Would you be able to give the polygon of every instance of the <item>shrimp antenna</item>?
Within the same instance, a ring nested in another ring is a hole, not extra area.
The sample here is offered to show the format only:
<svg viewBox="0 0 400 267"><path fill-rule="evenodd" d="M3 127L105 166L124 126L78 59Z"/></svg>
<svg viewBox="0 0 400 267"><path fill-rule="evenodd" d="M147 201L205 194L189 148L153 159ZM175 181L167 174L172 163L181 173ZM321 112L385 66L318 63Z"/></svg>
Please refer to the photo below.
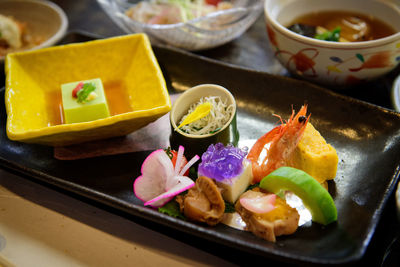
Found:
<svg viewBox="0 0 400 267"><path fill-rule="evenodd" d="M276 114L274 114L272 115L278 118L279 118L279 122L282 124L284 124L284 122L281 116Z"/></svg>

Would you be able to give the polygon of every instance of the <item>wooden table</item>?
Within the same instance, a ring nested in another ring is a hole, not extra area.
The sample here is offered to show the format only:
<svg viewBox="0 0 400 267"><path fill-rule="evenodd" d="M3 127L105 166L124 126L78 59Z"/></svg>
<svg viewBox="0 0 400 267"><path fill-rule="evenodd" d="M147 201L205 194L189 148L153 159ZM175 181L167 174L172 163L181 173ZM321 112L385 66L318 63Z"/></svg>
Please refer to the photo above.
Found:
<svg viewBox="0 0 400 267"><path fill-rule="evenodd" d="M194 237L187 237L178 232L154 223L119 212L48 185L17 176L9 172L0 170L0 266L8 260L18 266L156 266L164 265L187 266L216 265L220 266L243 265L251 261L255 264L286 264L274 262ZM214 49L198 52L196 54L249 68L280 75L289 75L274 58L268 47L263 17L261 16L257 21L244 35L230 43ZM83 31L105 37L109 37L124 34L107 16L94 0L68 1L54 0L68 14L70 31ZM395 235L399 234L399 224L395 217L396 212L394 198L392 194L373 238L364 257L359 264L376 266L381 263L386 249ZM399 68L382 79L362 87L341 93L388 108L392 108L389 91L393 79L399 72Z"/></svg>

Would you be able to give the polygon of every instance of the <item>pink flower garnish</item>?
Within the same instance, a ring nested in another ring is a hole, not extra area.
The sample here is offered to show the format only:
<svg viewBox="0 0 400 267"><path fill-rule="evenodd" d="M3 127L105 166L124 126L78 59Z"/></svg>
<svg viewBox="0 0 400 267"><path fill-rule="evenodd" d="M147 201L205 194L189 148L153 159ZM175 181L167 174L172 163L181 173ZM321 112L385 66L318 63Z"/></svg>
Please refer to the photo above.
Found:
<svg viewBox="0 0 400 267"><path fill-rule="evenodd" d="M144 206L149 205L155 207L161 207L178 194L189 189L195 185L194 181L188 177L182 175L200 158L197 155L190 160L180 171L179 167L183 157L184 148L180 145L178 152L177 160L174 168L171 160L165 152L164 150L160 149L153 152L143 161L141 172L143 174L136 179L133 186L135 195L144 202Z"/></svg>

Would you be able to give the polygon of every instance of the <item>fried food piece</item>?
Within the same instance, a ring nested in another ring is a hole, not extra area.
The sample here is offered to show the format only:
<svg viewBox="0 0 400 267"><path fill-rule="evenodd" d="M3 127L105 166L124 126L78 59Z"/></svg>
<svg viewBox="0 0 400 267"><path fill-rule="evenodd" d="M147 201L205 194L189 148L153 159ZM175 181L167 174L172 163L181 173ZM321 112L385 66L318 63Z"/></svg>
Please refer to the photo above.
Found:
<svg viewBox="0 0 400 267"><path fill-rule="evenodd" d="M264 196L267 194L257 189L244 192L236 203L235 208L246 224L246 230L250 231L257 236L272 242L276 242L276 236L293 234L298 228L299 215L296 209L291 207L282 199L278 197L276 198L275 207L273 210L263 214L252 212L241 205L240 199L245 198L259 198Z"/></svg>
<svg viewBox="0 0 400 267"><path fill-rule="evenodd" d="M225 203L222 197L220 190L214 182L213 180L207 177L201 176L196 181L196 185L190 189L187 194L183 196L181 195L176 198L176 201L180 204L180 209L188 219L195 221L207 223L209 225L215 225L222 220L225 208Z"/></svg>

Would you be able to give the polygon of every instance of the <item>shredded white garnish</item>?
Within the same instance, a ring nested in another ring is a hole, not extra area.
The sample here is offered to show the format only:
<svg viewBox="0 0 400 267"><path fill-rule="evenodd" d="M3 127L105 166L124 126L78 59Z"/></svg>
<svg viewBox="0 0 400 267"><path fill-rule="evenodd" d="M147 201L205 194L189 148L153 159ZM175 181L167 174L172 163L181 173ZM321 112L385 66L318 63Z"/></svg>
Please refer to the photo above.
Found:
<svg viewBox="0 0 400 267"><path fill-rule="evenodd" d="M228 105L226 100L225 102L218 96L211 96L209 97L202 97L198 102L191 105L189 109L187 114L183 116L179 124L182 123L185 118L196 109L197 106L206 102L209 102L212 106L209 114L202 118L189 124L183 126L179 129L189 134L199 135L203 135L213 133L218 131L228 122L232 115L234 110L233 104Z"/></svg>

